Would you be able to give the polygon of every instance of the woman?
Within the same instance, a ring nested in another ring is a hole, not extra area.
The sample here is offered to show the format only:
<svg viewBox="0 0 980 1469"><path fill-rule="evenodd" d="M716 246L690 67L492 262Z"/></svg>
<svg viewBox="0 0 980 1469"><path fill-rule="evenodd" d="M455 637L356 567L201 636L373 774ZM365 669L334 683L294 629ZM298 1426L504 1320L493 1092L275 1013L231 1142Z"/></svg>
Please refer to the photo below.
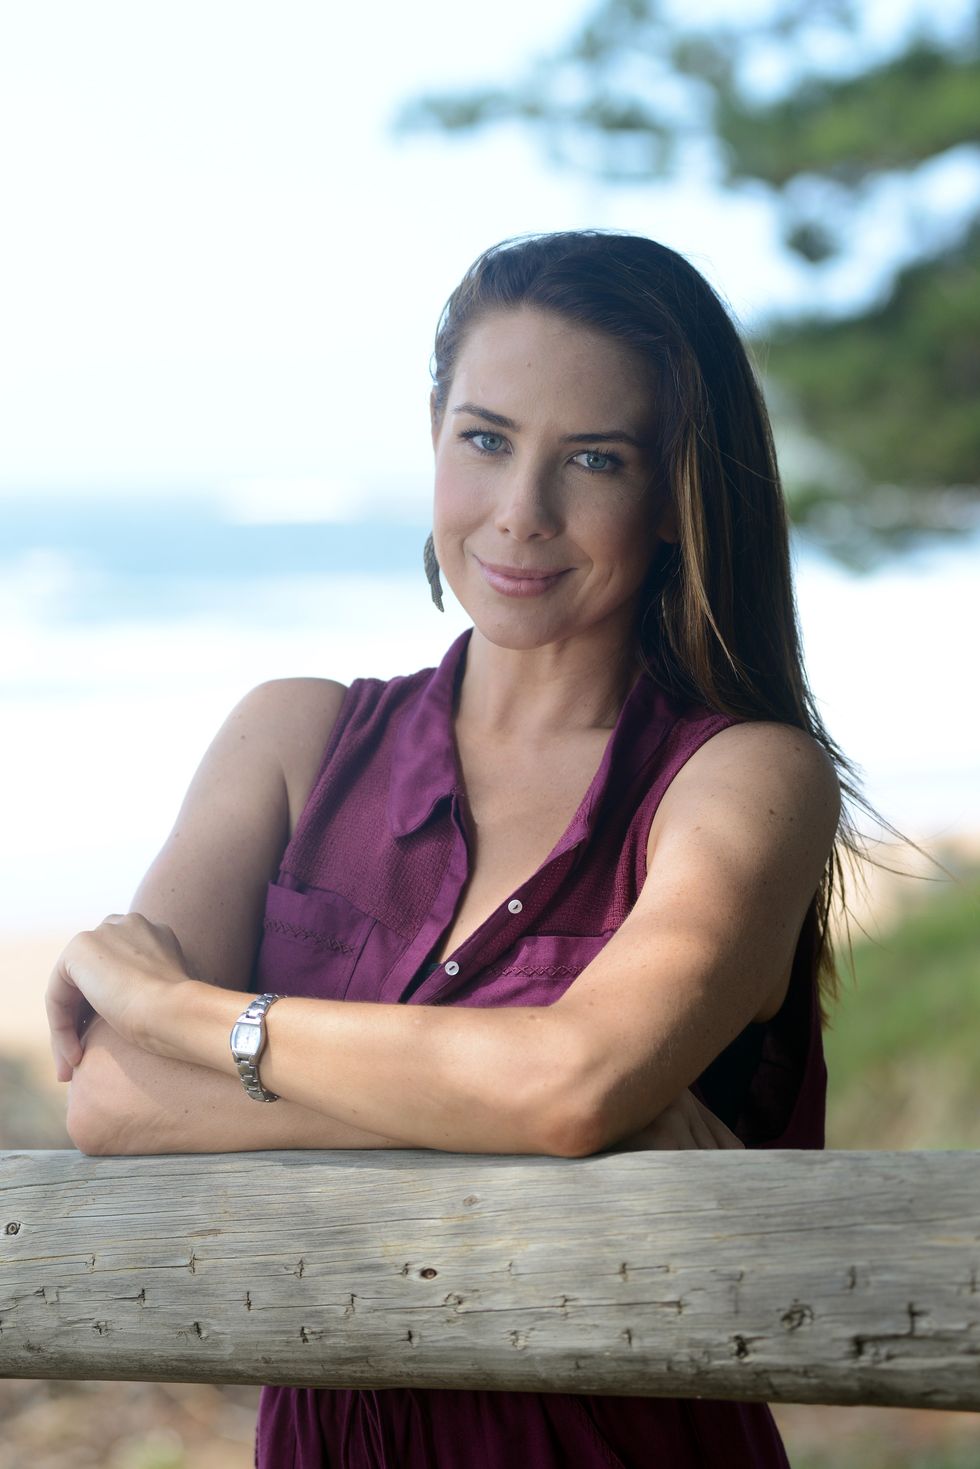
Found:
<svg viewBox="0 0 980 1469"><path fill-rule="evenodd" d="M72 1079L68 1128L85 1152L136 1153L306 1147L429 1147L455 1151L583 1156L610 1147L823 1146L824 1081L819 987L834 989L826 913L839 866L835 840L848 767L819 723L805 682L795 622L784 511L765 410L737 334L711 288L679 255L642 237L578 231L504 242L477 260L447 303L436 338L431 413L435 466L434 526L425 561L437 606L443 576L474 622L435 669L391 680L284 679L258 686L232 712L197 771L172 833L125 914L73 939L59 958L46 999L59 1080ZM785 1454L765 1405L527 1393L263 1389L256 1464L431 1465L785 1465ZM229 1053L230 1028L258 991L268 995L259 1068ZM81 1043L82 1015L97 1015Z"/></svg>

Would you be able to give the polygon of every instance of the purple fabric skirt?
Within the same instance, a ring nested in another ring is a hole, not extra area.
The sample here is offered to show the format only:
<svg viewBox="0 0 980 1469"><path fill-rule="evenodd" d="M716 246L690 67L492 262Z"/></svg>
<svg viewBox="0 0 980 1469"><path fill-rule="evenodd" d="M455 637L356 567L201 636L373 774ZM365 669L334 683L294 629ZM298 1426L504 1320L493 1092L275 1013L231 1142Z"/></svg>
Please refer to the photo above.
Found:
<svg viewBox="0 0 980 1469"><path fill-rule="evenodd" d="M385 1389L379 1391L266 1387L261 1392L255 1446L255 1469L463 1469L662 1469L790 1469L774 1419L765 1404L701 1400L436 1389Z"/></svg>

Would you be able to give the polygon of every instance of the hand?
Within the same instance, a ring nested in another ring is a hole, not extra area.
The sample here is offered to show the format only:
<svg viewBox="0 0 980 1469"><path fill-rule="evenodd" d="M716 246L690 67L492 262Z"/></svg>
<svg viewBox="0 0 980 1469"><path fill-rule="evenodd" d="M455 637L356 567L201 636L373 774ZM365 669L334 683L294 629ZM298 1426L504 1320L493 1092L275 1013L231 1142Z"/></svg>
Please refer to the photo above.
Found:
<svg viewBox="0 0 980 1469"><path fill-rule="evenodd" d="M606 1150L611 1152L658 1149L667 1150L698 1149L744 1149L744 1143L713 1113L699 1101L690 1090L686 1089L645 1127Z"/></svg>
<svg viewBox="0 0 980 1469"><path fill-rule="evenodd" d="M97 1013L125 1039L142 1046L149 1007L173 983L192 978L176 935L167 925L154 923L138 913L109 915L95 930L77 933L60 954L47 986L45 1003L58 1082L70 1081L74 1067L80 1064L84 1051L82 1040L87 1022Z"/></svg>

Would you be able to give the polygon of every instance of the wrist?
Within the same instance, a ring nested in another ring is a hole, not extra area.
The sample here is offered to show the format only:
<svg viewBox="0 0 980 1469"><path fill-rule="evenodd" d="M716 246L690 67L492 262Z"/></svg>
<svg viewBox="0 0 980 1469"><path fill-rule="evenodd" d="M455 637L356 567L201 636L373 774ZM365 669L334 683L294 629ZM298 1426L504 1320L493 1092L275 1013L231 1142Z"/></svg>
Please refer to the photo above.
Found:
<svg viewBox="0 0 980 1469"><path fill-rule="evenodd" d="M164 1058L184 1061L235 1074L229 1048L229 1035L235 1020L254 996L246 992L231 991L193 978L183 978L176 982L162 985L154 994L146 1012L146 1030L142 1048Z"/></svg>

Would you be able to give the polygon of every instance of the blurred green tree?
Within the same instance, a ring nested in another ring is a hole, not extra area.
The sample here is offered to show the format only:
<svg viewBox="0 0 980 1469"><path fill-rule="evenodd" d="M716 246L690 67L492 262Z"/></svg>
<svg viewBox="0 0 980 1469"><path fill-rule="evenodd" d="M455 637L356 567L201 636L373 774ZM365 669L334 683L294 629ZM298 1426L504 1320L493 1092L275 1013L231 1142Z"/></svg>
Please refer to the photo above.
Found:
<svg viewBox="0 0 980 1469"><path fill-rule="evenodd" d="M516 119L535 131L556 164L629 184L699 174L725 192L763 196L776 213L784 246L810 275L807 311L769 316L756 338L756 356L764 365L795 522L839 555L860 565L925 533L957 532L977 524L980 487L980 11L938 28L927 13L888 47L869 34L867 8L845 0L771 0L763 17L693 21L659 0L601 0L575 36L505 87L420 97L406 103L394 121L397 132L432 129L458 133ZM860 303L842 311L829 300L830 273L859 260L874 229L878 271ZM929 203L938 179L954 204L936 210ZM880 239L885 220L894 222L884 247Z"/></svg>

